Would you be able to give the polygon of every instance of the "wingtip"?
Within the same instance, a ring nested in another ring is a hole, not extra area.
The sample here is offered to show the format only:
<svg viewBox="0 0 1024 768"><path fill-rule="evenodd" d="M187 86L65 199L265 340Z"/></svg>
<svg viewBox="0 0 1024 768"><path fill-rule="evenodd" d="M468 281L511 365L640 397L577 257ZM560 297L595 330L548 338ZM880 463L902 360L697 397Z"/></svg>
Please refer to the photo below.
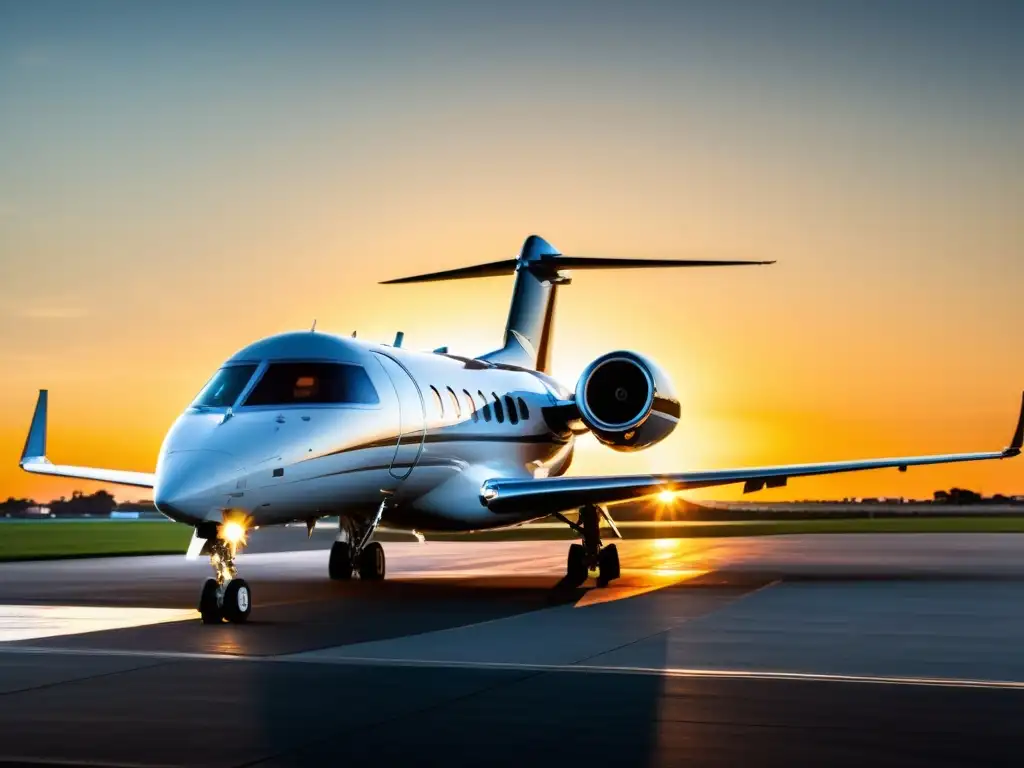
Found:
<svg viewBox="0 0 1024 768"><path fill-rule="evenodd" d="M1010 457L1019 455L1024 447L1024 394L1022 394L1021 408L1017 425L1010 444L1004 453L1006 456Z"/></svg>
<svg viewBox="0 0 1024 768"><path fill-rule="evenodd" d="M48 389L40 389L29 430L19 464L21 466L33 459L43 459L46 455L46 439L47 425Z"/></svg>

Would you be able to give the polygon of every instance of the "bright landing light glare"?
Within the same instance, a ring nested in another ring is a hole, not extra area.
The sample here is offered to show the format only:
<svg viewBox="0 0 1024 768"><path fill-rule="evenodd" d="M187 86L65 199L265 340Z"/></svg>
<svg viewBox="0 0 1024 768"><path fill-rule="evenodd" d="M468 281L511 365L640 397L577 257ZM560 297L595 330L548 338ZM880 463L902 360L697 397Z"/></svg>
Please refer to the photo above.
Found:
<svg viewBox="0 0 1024 768"><path fill-rule="evenodd" d="M665 490L660 492L657 496L657 500L663 504L668 504L672 503L675 499L675 493L670 490Z"/></svg>
<svg viewBox="0 0 1024 768"><path fill-rule="evenodd" d="M246 537L246 529L244 525L235 520L231 520L224 523L221 527L221 537L234 547L245 543Z"/></svg>

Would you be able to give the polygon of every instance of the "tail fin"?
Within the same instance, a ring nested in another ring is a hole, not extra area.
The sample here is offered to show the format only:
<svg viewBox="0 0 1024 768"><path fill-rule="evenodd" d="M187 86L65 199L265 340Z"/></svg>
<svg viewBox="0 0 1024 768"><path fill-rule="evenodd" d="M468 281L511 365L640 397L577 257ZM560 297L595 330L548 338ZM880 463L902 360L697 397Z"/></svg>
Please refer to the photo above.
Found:
<svg viewBox="0 0 1024 768"><path fill-rule="evenodd" d="M537 235L530 235L524 243L518 258L386 281L382 284L403 284L495 276L515 273L516 279L502 348L483 355L479 359L548 372L550 363L552 328L557 286L571 282L562 269L607 269L721 266L770 264L774 261L664 260L646 259L573 257L562 255L549 243Z"/></svg>

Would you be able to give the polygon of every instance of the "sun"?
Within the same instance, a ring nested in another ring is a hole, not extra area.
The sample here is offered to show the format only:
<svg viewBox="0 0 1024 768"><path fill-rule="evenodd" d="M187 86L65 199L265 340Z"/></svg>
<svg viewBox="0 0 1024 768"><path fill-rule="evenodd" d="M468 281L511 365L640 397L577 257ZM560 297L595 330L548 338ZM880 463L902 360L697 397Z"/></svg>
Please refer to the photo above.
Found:
<svg viewBox="0 0 1024 768"><path fill-rule="evenodd" d="M674 502L676 498L675 492L668 490L664 490L657 494L658 501L663 504L670 504Z"/></svg>

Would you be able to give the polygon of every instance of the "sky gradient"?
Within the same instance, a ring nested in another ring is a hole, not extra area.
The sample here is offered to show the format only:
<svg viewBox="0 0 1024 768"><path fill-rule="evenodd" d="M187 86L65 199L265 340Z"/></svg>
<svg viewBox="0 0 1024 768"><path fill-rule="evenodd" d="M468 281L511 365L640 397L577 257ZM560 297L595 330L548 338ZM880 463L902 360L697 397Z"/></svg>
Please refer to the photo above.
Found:
<svg viewBox="0 0 1024 768"><path fill-rule="evenodd" d="M571 387L585 363L611 348L632 348L657 358L679 385L684 417L674 436L650 451L624 456L584 442L573 473L641 472L998 448L1009 439L1024 382L1021 306L1024 268L1024 3L584 3L446 4L0 2L0 495L56 496L96 484L27 476L16 467L38 387L50 388L50 454L57 461L151 471L165 430L225 357L260 336L309 327L389 341L400 328L408 346L476 355L499 345L512 283L506 278L417 286L377 286L378 280L510 257L532 231L575 255L779 259L767 268L578 274L560 297L554 352L555 374ZM925 496L950 485L1024 494L1024 463L1000 462L810 479L749 498L768 499L888 495ZM739 489L717 489L704 497L736 498Z"/></svg>

